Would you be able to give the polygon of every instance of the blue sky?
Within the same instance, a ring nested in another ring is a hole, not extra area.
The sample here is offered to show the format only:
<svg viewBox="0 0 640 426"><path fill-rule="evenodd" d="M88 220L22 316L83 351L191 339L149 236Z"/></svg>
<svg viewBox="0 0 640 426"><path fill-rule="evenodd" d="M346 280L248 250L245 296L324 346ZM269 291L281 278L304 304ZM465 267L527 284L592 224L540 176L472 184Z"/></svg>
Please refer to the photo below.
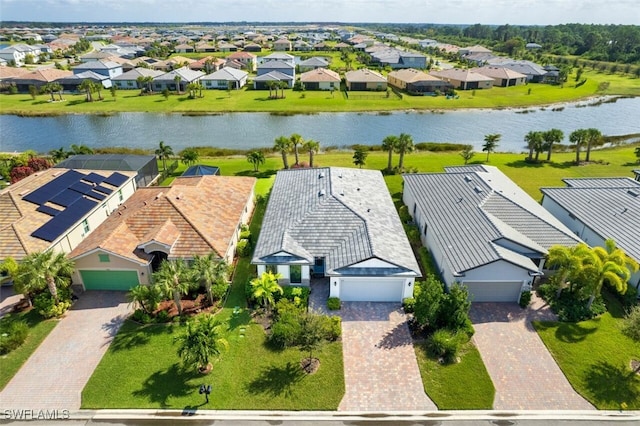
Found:
<svg viewBox="0 0 640 426"><path fill-rule="evenodd" d="M640 2L635 0L553 0L291 0L0 0L0 20L63 22L83 21L88 22L124 22L257 21L270 22L285 21L308 22L404 22L408 23L499 24L541 25L570 23L629 24L640 25Z"/></svg>

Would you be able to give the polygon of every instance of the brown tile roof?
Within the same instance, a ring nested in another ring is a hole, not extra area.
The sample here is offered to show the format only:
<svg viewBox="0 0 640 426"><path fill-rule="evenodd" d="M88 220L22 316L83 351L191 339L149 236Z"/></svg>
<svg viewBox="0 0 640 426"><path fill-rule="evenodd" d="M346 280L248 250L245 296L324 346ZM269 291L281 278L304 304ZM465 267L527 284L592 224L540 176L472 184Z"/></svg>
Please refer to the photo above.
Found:
<svg viewBox="0 0 640 426"><path fill-rule="evenodd" d="M349 71L345 73L345 78L347 82L384 82L388 81L380 73L364 68L357 70Z"/></svg>
<svg viewBox="0 0 640 426"><path fill-rule="evenodd" d="M227 56L227 58L236 59L248 59L257 58L257 56L251 53L242 51L237 51L239 52L234 52Z"/></svg>
<svg viewBox="0 0 640 426"><path fill-rule="evenodd" d="M50 69L44 69L33 71L27 74L22 75L16 78L34 80L45 82L51 82L55 80L73 75L73 71L61 70L52 68Z"/></svg>
<svg viewBox="0 0 640 426"><path fill-rule="evenodd" d="M319 68L314 70L313 70L300 74L300 81L305 82L326 82L324 81L333 82L340 82L341 80L340 75L334 71L327 69Z"/></svg>
<svg viewBox="0 0 640 426"><path fill-rule="evenodd" d="M138 248L142 244L155 241L171 246L169 258L191 258L194 254L204 255L214 251L220 258L226 254L253 190L256 178L246 177L213 176L183 177L175 179L171 187L152 187L140 188L115 212L97 229L91 234L69 255L74 259L99 248L144 264L151 258Z"/></svg>
<svg viewBox="0 0 640 426"><path fill-rule="evenodd" d="M405 82L410 83L421 81L440 81L440 79L434 76L430 75L418 70L412 68L397 70L393 71L388 74L389 77L396 78Z"/></svg>

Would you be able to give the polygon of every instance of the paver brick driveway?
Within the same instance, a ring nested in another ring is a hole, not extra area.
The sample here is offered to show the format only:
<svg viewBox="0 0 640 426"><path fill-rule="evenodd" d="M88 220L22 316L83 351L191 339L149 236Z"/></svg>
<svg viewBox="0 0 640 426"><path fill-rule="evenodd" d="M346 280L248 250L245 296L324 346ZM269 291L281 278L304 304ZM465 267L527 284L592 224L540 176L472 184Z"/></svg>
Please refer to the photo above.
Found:
<svg viewBox="0 0 640 426"><path fill-rule="evenodd" d="M529 309L524 310L514 303L473 303L470 314L475 330L474 340L496 389L494 409L519 410L574 410L595 409L592 405L575 392L531 324L531 320L556 320L555 316L535 294Z"/></svg>
<svg viewBox="0 0 640 426"><path fill-rule="evenodd" d="M124 292L89 291L84 293L21 368L0 394L0 407L7 409L45 409L72 410L79 409L81 404L81 392L110 344L129 311Z"/></svg>

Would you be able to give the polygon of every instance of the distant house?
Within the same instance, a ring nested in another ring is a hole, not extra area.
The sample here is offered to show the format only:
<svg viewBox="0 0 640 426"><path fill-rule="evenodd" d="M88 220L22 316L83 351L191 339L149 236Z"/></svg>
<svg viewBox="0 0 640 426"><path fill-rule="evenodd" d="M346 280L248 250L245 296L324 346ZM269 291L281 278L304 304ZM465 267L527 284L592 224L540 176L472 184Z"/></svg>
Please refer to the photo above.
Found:
<svg viewBox="0 0 640 426"><path fill-rule="evenodd" d="M243 68L249 72L255 72L257 68L257 56L251 53L244 51L240 52L236 52L232 53L228 56L227 55L227 60L235 60L243 64Z"/></svg>
<svg viewBox="0 0 640 426"><path fill-rule="evenodd" d="M543 67L533 62L529 61L512 61L506 62L497 65L517 72L527 76L527 81L530 82L539 83L544 82L547 72Z"/></svg>
<svg viewBox="0 0 640 426"><path fill-rule="evenodd" d="M427 248L444 283L450 288L455 282L465 285L473 302L517 302L522 292L532 288L535 278L544 274L544 261L550 247L557 244L572 246L581 241L571 231L495 167L478 165L445 168L445 173L404 174L403 201L407 207L419 232L423 245Z"/></svg>
<svg viewBox="0 0 640 426"><path fill-rule="evenodd" d="M605 241L610 238L615 240L617 246L624 250L629 257L640 263L640 182L629 178L577 178L563 180L567 187L555 188L540 188L543 195L541 204L552 214L586 243L591 246L604 246ZM631 277L630 283L636 288L640 290L640 270Z"/></svg>
<svg viewBox="0 0 640 426"><path fill-rule="evenodd" d="M173 91L179 90L183 92L190 83L198 82L205 74L200 71L196 71L192 70L187 67L183 67L178 69L171 71L154 78L153 87L155 91L161 91L165 89Z"/></svg>
<svg viewBox="0 0 640 426"><path fill-rule="evenodd" d="M458 69L454 68L454 69L435 71L431 71L430 74L452 84L456 89L463 90L488 89L492 88L494 83L494 79L467 69Z"/></svg>
<svg viewBox="0 0 640 426"><path fill-rule="evenodd" d="M139 77L145 78L149 77L154 78L164 74L164 72L140 67L124 73L111 79L112 83L117 89L124 90L133 90L142 88L138 82Z"/></svg>
<svg viewBox="0 0 640 426"><path fill-rule="evenodd" d="M273 50L276 51L291 51L292 49L292 45L291 41L285 38L283 38L276 40L273 44Z"/></svg>
<svg viewBox="0 0 640 426"><path fill-rule="evenodd" d="M256 265L258 274L268 271L281 274L280 284L308 286L312 276L325 278L329 296L338 297L343 301L401 302L405 297L412 297L414 280L422 275L380 171L332 167L278 171L276 176L253 255L252 263Z"/></svg>
<svg viewBox="0 0 640 426"><path fill-rule="evenodd" d="M494 79L494 86L503 87L509 87L523 85L527 83L527 76L518 72L512 70L508 68L495 66L485 66L478 68L473 68L472 71Z"/></svg>
<svg viewBox="0 0 640 426"><path fill-rule="evenodd" d="M306 42L302 40L298 40L293 44L292 49L295 51L311 51L313 50L313 46L307 42Z"/></svg>
<svg viewBox="0 0 640 426"><path fill-rule="evenodd" d="M320 68L328 68L329 64L325 58L317 57L312 57L305 60L301 61L298 65L300 72L303 72Z"/></svg>
<svg viewBox="0 0 640 426"><path fill-rule="evenodd" d="M440 92L443 93L453 88L452 84L436 77L415 69L410 68L390 72L387 76L388 84L402 90L406 90L408 93L415 94L420 94Z"/></svg>
<svg viewBox="0 0 640 426"><path fill-rule="evenodd" d="M258 44L254 43L248 43L243 47L243 51L248 52L260 52L262 51L262 47Z"/></svg>
<svg viewBox="0 0 640 426"><path fill-rule="evenodd" d="M73 73L76 74L82 73L88 71L90 71L107 76L110 79L117 76L123 74L123 68L121 64L112 61L104 60L97 60L82 63L73 67Z"/></svg>
<svg viewBox="0 0 640 426"><path fill-rule="evenodd" d="M329 69L319 68L302 73L299 78L302 83L303 83L306 90L340 90L341 79L339 74Z"/></svg>
<svg viewBox="0 0 640 426"><path fill-rule="evenodd" d="M387 89L387 80L380 73L364 68L357 70L345 72L345 81L347 89L351 91L365 91L369 90L380 91Z"/></svg>
<svg viewBox="0 0 640 426"><path fill-rule="evenodd" d="M228 43L223 42L218 44L218 51L223 52L235 52L239 49L238 48L236 45Z"/></svg>
<svg viewBox="0 0 640 426"><path fill-rule="evenodd" d="M270 88L270 84L280 82L285 82L289 88L292 88L294 83L294 78L291 76L278 71L272 71L265 74L261 74L253 79L254 89L259 90L266 90Z"/></svg>
<svg viewBox="0 0 640 426"><path fill-rule="evenodd" d="M194 53L195 49L193 45L189 44L178 44L180 45L176 45L175 50L176 53Z"/></svg>
<svg viewBox="0 0 640 426"><path fill-rule="evenodd" d="M79 87L85 80L89 80L96 84L100 84L103 88L107 89L112 86L112 82L107 76L90 71L87 71L56 79L55 82L61 84L64 92L73 92L80 91Z"/></svg>
<svg viewBox="0 0 640 426"><path fill-rule="evenodd" d="M277 53L273 53L266 56L261 57L263 65L264 64L273 61L281 61L286 62L295 67L295 58L294 56L289 54L276 52Z"/></svg>
<svg viewBox="0 0 640 426"><path fill-rule="evenodd" d="M38 62L41 51L37 46L32 46L25 44L19 43L11 45L0 50L0 59L3 59L8 62L13 62L17 66L23 66L28 55L31 55L34 61L34 62Z"/></svg>
<svg viewBox="0 0 640 426"><path fill-rule="evenodd" d="M427 59L426 56L418 53L404 51L394 48L384 48L371 51L370 53L372 62L378 64L383 67L389 66L393 69L412 68L422 69L426 68Z"/></svg>
<svg viewBox="0 0 640 426"><path fill-rule="evenodd" d="M210 74L203 76L200 80L201 84L207 89L222 89L226 90L230 88L239 89L245 86L247 82L248 74L246 71L236 69L228 67L224 67Z"/></svg>
<svg viewBox="0 0 640 426"><path fill-rule="evenodd" d="M283 74L291 77L291 82L295 81L296 76L294 64L293 66L289 61L272 60L270 61L263 62L257 66L257 77L263 76L263 75L275 72ZM290 87L293 87L292 82Z"/></svg>
<svg viewBox="0 0 640 426"><path fill-rule="evenodd" d="M540 44L531 42L526 44L525 47L528 50L538 50L542 48L542 47Z"/></svg>
<svg viewBox="0 0 640 426"><path fill-rule="evenodd" d="M72 71L60 70L53 68L43 69L30 72L3 80L6 84L14 85L20 93L29 93L29 86L34 86L38 88L62 78L68 77L73 75Z"/></svg>
<svg viewBox="0 0 640 426"><path fill-rule="evenodd" d="M489 49L483 46L479 45L475 45L473 46L463 47L458 49L458 53L460 56L464 56L477 53L489 53L493 52Z"/></svg>
<svg viewBox="0 0 640 426"><path fill-rule="evenodd" d="M225 60L211 56L207 56L207 57L199 59L199 60L189 64L189 68L196 71L201 71L206 73L210 73L216 71L225 66Z"/></svg>
<svg viewBox="0 0 640 426"><path fill-rule="evenodd" d="M196 255L207 255L211 253L230 264L233 260L241 226L248 223L254 208L254 192L255 178L247 177L211 176L177 177L170 187L153 187L141 188L121 206L93 233L73 250L70 256L75 262L74 282L82 284L86 290L127 290L139 284L149 284L152 274L159 266L162 260L183 259L189 261Z"/></svg>

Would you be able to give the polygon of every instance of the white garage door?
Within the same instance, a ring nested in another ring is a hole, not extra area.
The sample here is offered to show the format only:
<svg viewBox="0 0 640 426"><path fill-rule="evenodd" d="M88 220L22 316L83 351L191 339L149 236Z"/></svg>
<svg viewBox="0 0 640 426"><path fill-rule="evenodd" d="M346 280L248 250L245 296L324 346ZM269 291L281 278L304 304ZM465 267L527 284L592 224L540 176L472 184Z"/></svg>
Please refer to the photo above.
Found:
<svg viewBox="0 0 640 426"><path fill-rule="evenodd" d="M490 282L479 281L475 282L464 282L463 284L467 286L469 293L472 302L518 302L522 285L522 282L516 281L494 281Z"/></svg>
<svg viewBox="0 0 640 426"><path fill-rule="evenodd" d="M360 301L383 302L402 302L404 279L398 279L362 278L349 278L342 279L340 289L340 299L343 301Z"/></svg>

